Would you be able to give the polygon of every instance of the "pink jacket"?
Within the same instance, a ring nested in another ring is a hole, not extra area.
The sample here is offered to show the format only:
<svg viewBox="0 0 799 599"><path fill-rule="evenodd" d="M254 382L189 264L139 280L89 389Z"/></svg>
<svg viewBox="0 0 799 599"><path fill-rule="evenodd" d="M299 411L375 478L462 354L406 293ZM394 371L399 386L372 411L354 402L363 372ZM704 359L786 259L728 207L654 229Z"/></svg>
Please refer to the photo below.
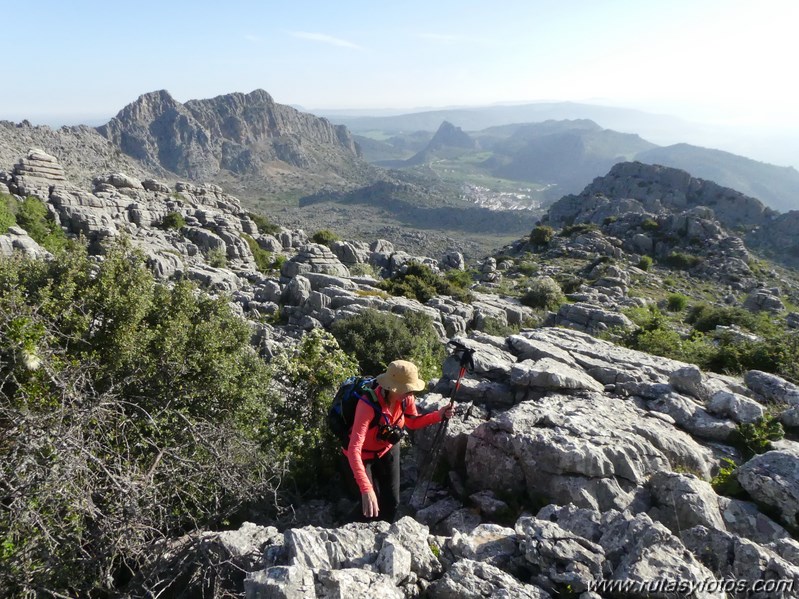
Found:
<svg viewBox="0 0 799 599"><path fill-rule="evenodd" d="M391 449L392 444L377 438L378 431L380 424L389 424L412 429L419 429L440 422L442 417L438 411L419 415L416 409L414 396L410 395L405 402L405 410L403 414L402 402L397 402L392 412L385 399L385 391L378 385L376 393L382 413L378 426L370 427L376 412L370 404L364 401L359 401L355 412L354 421L347 449L343 450L348 460L358 486L362 494L374 490L365 471L364 461L381 457Z"/></svg>

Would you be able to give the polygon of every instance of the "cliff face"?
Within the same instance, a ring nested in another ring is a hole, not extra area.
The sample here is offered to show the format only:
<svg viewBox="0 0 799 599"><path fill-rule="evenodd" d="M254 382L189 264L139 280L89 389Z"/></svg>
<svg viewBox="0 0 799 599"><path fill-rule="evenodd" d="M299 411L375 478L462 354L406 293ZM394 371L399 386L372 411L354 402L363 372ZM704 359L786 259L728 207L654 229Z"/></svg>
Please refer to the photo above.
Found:
<svg viewBox="0 0 799 599"><path fill-rule="evenodd" d="M192 100L182 104L174 99L166 90L144 94L122 110L107 124L98 128L98 132L120 148L125 153L150 166L163 168L194 180L214 180L223 170L239 175L267 177L274 168L302 169L318 175L330 174L345 178L351 171L360 169L357 147L346 128L333 125L328 121L275 102L267 92L260 89L248 94L235 93L204 100Z"/></svg>

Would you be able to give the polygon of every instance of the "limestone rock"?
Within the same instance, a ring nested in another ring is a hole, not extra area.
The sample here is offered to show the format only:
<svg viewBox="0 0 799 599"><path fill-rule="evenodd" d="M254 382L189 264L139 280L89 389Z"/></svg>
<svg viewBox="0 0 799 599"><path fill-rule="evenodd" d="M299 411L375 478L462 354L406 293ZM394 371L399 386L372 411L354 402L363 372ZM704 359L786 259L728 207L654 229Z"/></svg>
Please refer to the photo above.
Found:
<svg viewBox="0 0 799 599"><path fill-rule="evenodd" d="M466 559L462 559L455 563L442 579L433 584L429 589L429 596L435 599L460 599L464 597L494 597L502 599L549 599L550 595L538 587L523 583L509 574L493 566Z"/></svg>
<svg viewBox="0 0 799 599"><path fill-rule="evenodd" d="M799 452L784 450L776 450L757 455L737 469L737 477L740 484L754 500L777 510L783 523L790 528L796 528L799 524Z"/></svg>

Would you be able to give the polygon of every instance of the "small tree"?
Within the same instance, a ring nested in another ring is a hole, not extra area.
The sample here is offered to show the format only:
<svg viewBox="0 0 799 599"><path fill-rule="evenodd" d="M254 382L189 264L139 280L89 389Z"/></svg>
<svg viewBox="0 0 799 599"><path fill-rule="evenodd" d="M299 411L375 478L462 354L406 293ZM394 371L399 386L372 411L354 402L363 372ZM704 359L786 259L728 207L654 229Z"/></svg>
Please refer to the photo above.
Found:
<svg viewBox="0 0 799 599"><path fill-rule="evenodd" d="M398 359L405 359L413 362L418 366L421 378L427 380L440 376L440 367L446 354L430 317L420 312L410 311L401 316L377 310L368 309L355 316L336 320L332 326L331 331L345 351L355 356L363 374L376 375L383 371L389 362Z"/></svg>
<svg viewBox="0 0 799 599"><path fill-rule="evenodd" d="M529 239L530 243L535 246L541 246L549 244L554 236L554 228L544 225L537 226L531 231Z"/></svg>

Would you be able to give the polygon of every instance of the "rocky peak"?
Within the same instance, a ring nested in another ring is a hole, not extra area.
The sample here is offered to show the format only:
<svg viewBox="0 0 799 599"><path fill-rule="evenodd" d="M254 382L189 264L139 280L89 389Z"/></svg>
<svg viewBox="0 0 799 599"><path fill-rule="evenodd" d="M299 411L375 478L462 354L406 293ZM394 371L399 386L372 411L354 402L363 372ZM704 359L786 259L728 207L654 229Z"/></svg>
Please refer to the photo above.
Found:
<svg viewBox="0 0 799 599"><path fill-rule="evenodd" d="M730 229L739 226L758 226L771 220L777 213L756 199L709 181L692 177L688 172L679 169L636 162L625 162L614 165L607 175L597 178L578 195L565 196L551 207L548 220L555 227L574 222L593 222L585 211L596 207L597 202L614 205L620 203L625 205L623 212L630 211L632 203L640 211L651 213L675 213L699 206L711 208L719 222Z"/></svg>
<svg viewBox="0 0 799 599"><path fill-rule="evenodd" d="M287 167L299 168L317 173L330 173L337 176L341 171L354 168L358 157L358 149L345 127L335 126L328 121L275 102L267 92L259 89L247 94L237 93L179 103L165 90L145 94L119 112L116 117L96 130L128 154L148 166L164 168L179 175L197 180L214 180L224 171L268 179L270 165L281 161Z"/></svg>
<svg viewBox="0 0 799 599"><path fill-rule="evenodd" d="M115 119L124 122L128 122L147 121L170 110L177 110L179 103L165 90L160 90L140 95L138 99L125 107L116 115ZM97 128L102 132L108 125Z"/></svg>
<svg viewBox="0 0 799 599"><path fill-rule="evenodd" d="M477 144L471 137L460 128L447 121L443 121L436 133L428 145L428 150L446 147L452 147L470 149L474 149Z"/></svg>

